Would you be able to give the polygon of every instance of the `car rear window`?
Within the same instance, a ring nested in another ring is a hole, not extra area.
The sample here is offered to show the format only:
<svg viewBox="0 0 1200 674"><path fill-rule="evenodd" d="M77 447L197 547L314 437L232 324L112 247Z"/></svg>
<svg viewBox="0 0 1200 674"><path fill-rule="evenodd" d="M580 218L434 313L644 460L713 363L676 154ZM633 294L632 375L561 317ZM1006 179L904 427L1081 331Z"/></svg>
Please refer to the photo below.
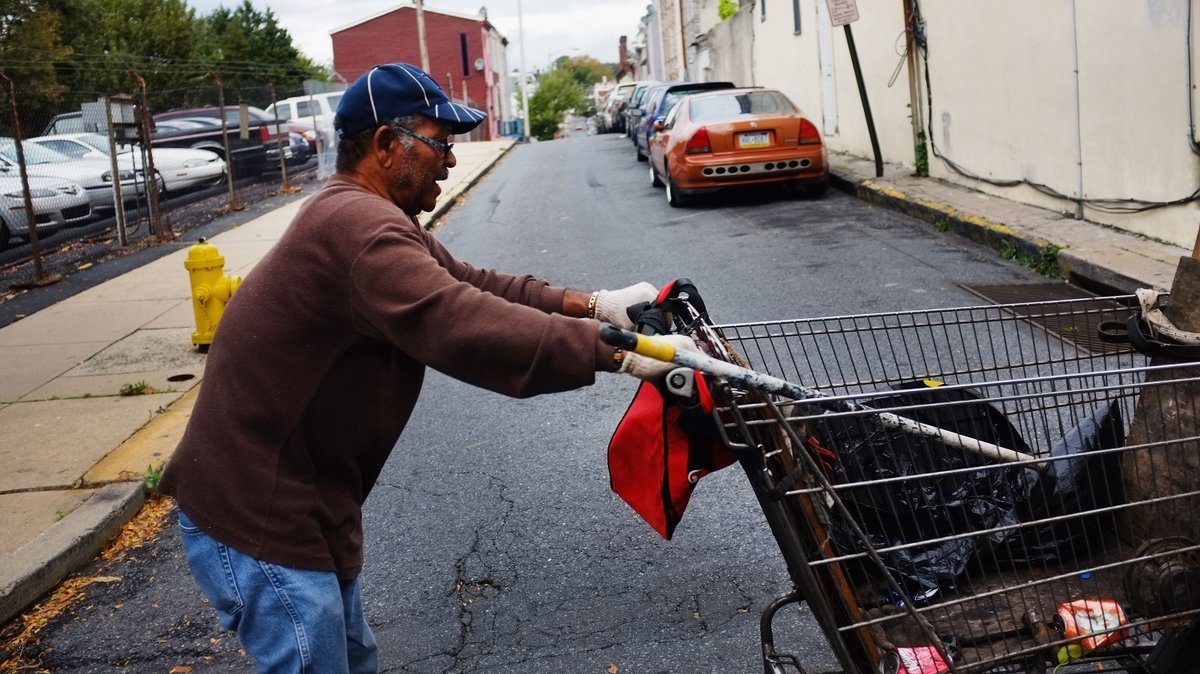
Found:
<svg viewBox="0 0 1200 674"><path fill-rule="evenodd" d="M774 114L793 114L797 112L793 105L777 91L756 91L704 96L690 100L689 111L692 120L698 122L712 121L745 115Z"/></svg>

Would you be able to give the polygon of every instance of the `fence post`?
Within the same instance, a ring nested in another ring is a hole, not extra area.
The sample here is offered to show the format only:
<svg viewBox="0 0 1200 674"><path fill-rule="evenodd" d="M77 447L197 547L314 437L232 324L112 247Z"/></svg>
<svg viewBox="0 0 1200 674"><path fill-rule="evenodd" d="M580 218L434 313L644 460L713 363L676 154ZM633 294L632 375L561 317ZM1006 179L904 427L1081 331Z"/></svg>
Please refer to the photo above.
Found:
<svg viewBox="0 0 1200 674"><path fill-rule="evenodd" d="M151 130L152 118L149 107L145 81L136 70L128 70L138 84L140 93L140 105L142 112L140 123L141 136L146 153L147 188L149 207L149 217L150 229L153 234L161 239L165 232L160 216L157 173L153 161L153 153L149 150L152 134Z"/></svg>
<svg viewBox="0 0 1200 674"><path fill-rule="evenodd" d="M110 97L104 96L104 103L107 131L110 153L110 159L114 190L115 210L119 245L123 247L128 245L127 225L117 158L117 149L115 140Z"/></svg>
<svg viewBox="0 0 1200 674"><path fill-rule="evenodd" d="M282 184L281 191L287 193L299 191L299 188L294 188L290 186L286 166L285 151L285 139L290 146L290 135L285 133L278 141L280 156L280 167L282 179ZM268 76L266 82L270 90L272 103L278 100L272 78ZM277 106L273 107L275 123L275 132L278 136L281 132Z"/></svg>
<svg viewBox="0 0 1200 674"><path fill-rule="evenodd" d="M35 277L32 284L36 286L49 285L62 279L61 274L46 275L44 268L40 240L36 227L36 218L33 207L23 147L23 137L17 104L14 83L4 72L0 70L0 77L5 81L10 100L14 129L14 137L17 156L19 173L23 194L23 204L27 220L28 236L32 249L35 272Z"/></svg>
<svg viewBox="0 0 1200 674"><path fill-rule="evenodd" d="M235 176L233 166L233 158L229 143L227 121L225 117L223 87L219 74L214 72L212 75L217 87L218 96L219 118L222 130L222 136L225 152L229 197L229 211L240 211L245 207L238 201L234 184Z"/></svg>

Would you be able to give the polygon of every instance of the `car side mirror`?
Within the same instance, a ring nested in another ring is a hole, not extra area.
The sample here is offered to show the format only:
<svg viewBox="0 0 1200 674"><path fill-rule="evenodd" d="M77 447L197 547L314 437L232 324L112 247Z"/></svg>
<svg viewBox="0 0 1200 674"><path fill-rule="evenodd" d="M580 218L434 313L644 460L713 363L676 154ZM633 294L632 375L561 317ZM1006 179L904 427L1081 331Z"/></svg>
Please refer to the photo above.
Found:
<svg viewBox="0 0 1200 674"><path fill-rule="evenodd" d="M655 120L652 126L653 132L659 132L665 128L663 120Z"/></svg>

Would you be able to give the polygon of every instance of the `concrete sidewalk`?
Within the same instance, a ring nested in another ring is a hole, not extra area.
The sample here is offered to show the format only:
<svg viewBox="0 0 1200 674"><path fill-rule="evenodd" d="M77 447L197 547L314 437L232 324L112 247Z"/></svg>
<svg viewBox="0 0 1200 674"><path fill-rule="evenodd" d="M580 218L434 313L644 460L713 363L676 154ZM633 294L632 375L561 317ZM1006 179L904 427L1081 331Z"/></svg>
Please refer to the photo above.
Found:
<svg viewBox="0 0 1200 674"><path fill-rule="evenodd" d="M190 346L193 322L184 248L0 329L0 490L0 621L7 621L93 557L137 511L143 501L148 467L160 468L173 450L187 421L203 370L204 357ZM1065 276L1082 283L1128 293L1139 287L1169 288L1178 260L1189 251L938 182L911 177L904 168L888 166L886 178L876 179L872 162L845 156L833 156L834 185L884 207L898 209L972 238L993 243L1005 238L1022 251L1039 251L1049 244L1063 247L1057 258ZM302 202L296 201L210 239L226 259L226 273L245 276L281 235ZM424 225L435 221L514 144L510 141L456 144L457 167L451 171L436 210L422 218ZM121 396L122 388L146 386L143 395Z"/></svg>

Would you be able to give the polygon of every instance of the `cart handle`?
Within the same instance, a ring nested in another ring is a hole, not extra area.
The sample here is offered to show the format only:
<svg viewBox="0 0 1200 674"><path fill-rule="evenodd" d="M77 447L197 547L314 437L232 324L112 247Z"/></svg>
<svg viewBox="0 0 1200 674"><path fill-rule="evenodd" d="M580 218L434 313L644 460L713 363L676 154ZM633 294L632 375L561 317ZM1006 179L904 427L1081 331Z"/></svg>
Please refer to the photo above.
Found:
<svg viewBox="0 0 1200 674"><path fill-rule="evenodd" d="M796 400L809 400L829 397L818 390L802 386L765 374L714 358L700 352L675 348L669 341L653 336L643 335L605 323L600 326L600 337L605 343L665 362L670 362L739 383L758 390L784 395ZM875 412L884 427L897 429L916 435L937 439L948 445L979 454L985 457L1005 462L1028 462L1038 471L1046 468L1047 462L1038 460L1035 456L888 412ZM849 411L872 410L867 406L851 401L839 401Z"/></svg>

